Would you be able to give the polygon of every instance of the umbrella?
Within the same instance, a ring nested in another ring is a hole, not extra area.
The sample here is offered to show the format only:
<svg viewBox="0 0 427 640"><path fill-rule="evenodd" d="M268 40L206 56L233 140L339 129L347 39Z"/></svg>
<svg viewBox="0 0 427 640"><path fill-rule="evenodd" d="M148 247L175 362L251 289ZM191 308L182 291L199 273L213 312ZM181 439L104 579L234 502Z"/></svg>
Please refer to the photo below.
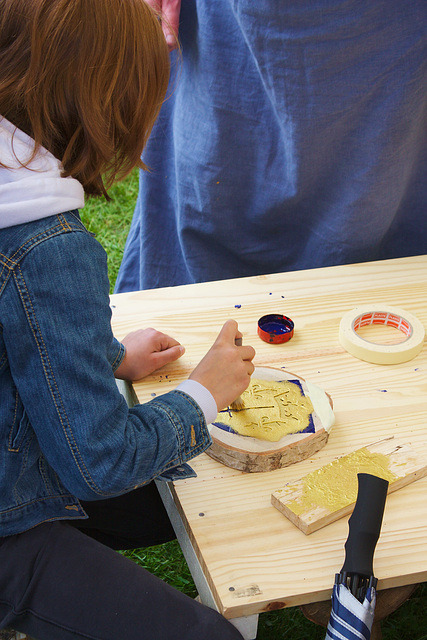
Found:
<svg viewBox="0 0 427 640"><path fill-rule="evenodd" d="M336 574L332 597L332 609L325 640L370 640L375 608L377 579L373 576L373 558L375 547L379 537L388 487L388 481L370 474L358 473L358 493L356 503L352 514L349 520L349 532L345 547L346 552L345 561L340 573Z"/></svg>

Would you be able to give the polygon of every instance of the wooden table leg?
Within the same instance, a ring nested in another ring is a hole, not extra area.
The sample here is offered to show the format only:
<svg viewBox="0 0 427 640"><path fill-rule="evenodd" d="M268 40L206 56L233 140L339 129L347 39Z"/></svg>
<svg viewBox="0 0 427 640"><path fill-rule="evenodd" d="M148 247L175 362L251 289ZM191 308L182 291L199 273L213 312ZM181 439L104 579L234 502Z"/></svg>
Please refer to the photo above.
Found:
<svg viewBox="0 0 427 640"><path fill-rule="evenodd" d="M377 591L377 598L376 602L374 622L371 635L371 640L382 640L381 621L400 607L403 603L409 599L419 584L414 585L410 585ZM305 617L316 624L327 627L329 621L331 610L331 601L312 603L299 606Z"/></svg>
<svg viewBox="0 0 427 640"><path fill-rule="evenodd" d="M160 481L156 481L156 485L171 522L199 595L199 600L204 604L218 611L218 608L210 588L179 513L174 502L168 482ZM244 640L256 640L259 616L259 614L230 619L230 621L240 632ZM117 386L130 407L134 406L135 400L130 385L120 380L116 380Z"/></svg>
<svg viewBox="0 0 427 640"><path fill-rule="evenodd" d="M381 624L379 620L378 622L374 622L371 632L371 640L382 640L383 636L382 635Z"/></svg>
<svg viewBox="0 0 427 640"><path fill-rule="evenodd" d="M200 601L204 604L218 611L218 608L210 588L184 525L175 504L169 487L169 483L162 481L155 481L160 495L169 517L184 556L198 592ZM229 620L240 632L244 640L256 640L259 615L254 613L253 615L236 618Z"/></svg>

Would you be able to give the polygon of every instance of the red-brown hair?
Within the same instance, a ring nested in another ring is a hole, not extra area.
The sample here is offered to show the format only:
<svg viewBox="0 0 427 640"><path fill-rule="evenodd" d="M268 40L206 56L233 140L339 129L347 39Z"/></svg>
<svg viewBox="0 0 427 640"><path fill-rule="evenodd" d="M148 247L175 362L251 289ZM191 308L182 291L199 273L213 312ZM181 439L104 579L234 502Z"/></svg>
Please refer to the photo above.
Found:
<svg viewBox="0 0 427 640"><path fill-rule="evenodd" d="M31 136L36 142L35 152L41 144L63 163L64 176L72 176L79 180L88 194L106 194L106 189L117 179L123 178L136 166L145 168L140 157L164 98L169 76L169 59L167 47L158 18L144 0L0 0L0 114Z"/></svg>

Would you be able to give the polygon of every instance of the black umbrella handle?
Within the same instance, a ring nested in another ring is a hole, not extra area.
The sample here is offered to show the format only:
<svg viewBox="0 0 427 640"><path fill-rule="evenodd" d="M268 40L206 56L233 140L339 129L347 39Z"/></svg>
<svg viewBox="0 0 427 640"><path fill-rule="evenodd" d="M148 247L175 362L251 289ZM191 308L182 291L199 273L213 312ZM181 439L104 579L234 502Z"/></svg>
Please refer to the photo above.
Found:
<svg viewBox="0 0 427 640"><path fill-rule="evenodd" d="M355 576L368 579L373 575L373 556L380 533L389 482L383 479L366 473L358 473L358 493L356 503L352 514L349 520L349 534L345 546L345 561L340 574L344 573L348 576Z"/></svg>

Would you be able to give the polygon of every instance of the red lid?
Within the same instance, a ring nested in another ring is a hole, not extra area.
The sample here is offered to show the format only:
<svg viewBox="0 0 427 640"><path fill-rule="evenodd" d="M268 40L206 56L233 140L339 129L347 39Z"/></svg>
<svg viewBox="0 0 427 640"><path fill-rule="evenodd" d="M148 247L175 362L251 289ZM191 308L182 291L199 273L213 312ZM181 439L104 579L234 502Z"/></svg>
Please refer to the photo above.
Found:
<svg viewBox="0 0 427 640"><path fill-rule="evenodd" d="M292 338L294 331L294 322L289 318L280 314L270 314L260 318L258 321L258 334L261 339L266 342L275 344L287 342Z"/></svg>

